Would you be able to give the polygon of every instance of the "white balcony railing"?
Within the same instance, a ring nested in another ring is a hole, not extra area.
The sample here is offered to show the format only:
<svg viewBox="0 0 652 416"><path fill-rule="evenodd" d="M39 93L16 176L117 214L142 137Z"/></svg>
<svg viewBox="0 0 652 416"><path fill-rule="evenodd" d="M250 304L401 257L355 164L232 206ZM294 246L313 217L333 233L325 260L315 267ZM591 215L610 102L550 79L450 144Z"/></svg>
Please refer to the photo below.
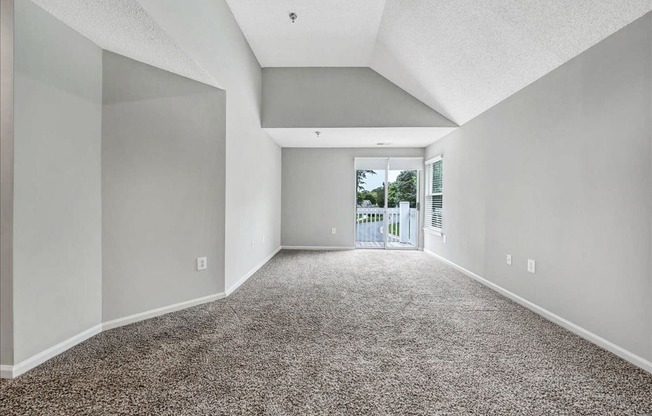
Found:
<svg viewBox="0 0 652 416"><path fill-rule="evenodd" d="M398 207L394 208L364 207L358 207L356 211L356 241L359 246L372 245L382 246L386 233L388 244L417 247L417 209L409 207L409 202L401 202ZM387 215L387 229L385 229L384 216Z"/></svg>

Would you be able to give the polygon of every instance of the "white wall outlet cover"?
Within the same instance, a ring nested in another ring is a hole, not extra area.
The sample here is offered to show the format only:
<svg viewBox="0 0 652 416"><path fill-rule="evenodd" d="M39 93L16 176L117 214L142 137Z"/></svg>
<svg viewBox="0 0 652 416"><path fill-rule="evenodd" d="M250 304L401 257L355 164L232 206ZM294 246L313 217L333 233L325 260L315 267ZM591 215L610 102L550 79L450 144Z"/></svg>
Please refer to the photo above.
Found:
<svg viewBox="0 0 652 416"><path fill-rule="evenodd" d="M443 243L447 243L447 236L445 235L442 236Z"/></svg>
<svg viewBox="0 0 652 416"><path fill-rule="evenodd" d="M536 271L536 264L535 260L532 259L528 259L528 272L534 274Z"/></svg>
<svg viewBox="0 0 652 416"><path fill-rule="evenodd" d="M336 235L336 228L334 227L332 228L331 229L331 233L332 235Z"/></svg>
<svg viewBox="0 0 652 416"><path fill-rule="evenodd" d="M506 257L506 264L511 266L512 264L512 257L509 253Z"/></svg>
<svg viewBox="0 0 652 416"><path fill-rule="evenodd" d="M207 257L199 257L196 259L197 271L206 270L207 268Z"/></svg>

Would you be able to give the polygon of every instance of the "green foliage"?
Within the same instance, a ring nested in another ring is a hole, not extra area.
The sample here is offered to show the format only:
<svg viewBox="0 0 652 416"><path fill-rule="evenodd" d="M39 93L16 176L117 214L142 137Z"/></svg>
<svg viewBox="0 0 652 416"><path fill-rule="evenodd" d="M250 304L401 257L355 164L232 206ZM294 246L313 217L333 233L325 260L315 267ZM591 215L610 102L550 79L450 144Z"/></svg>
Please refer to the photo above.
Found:
<svg viewBox="0 0 652 416"><path fill-rule="evenodd" d="M375 194L376 198L376 202L377 206L383 208L385 205L385 192L384 185L382 186L377 188L371 191L371 192Z"/></svg>
<svg viewBox="0 0 652 416"><path fill-rule="evenodd" d="M387 199L388 207L391 208L398 206L397 191L396 183L390 183L388 187L388 195Z"/></svg>
<svg viewBox="0 0 652 416"><path fill-rule="evenodd" d="M417 172L412 170L408 171L403 171L398 175L396 180L393 184L395 187L395 192L394 196L395 200L395 206L397 206L398 202L405 201L410 202L410 208L416 208L417 182ZM389 195L392 196L391 189L391 184L390 186L390 191Z"/></svg>
<svg viewBox="0 0 652 416"><path fill-rule="evenodd" d="M368 200L372 205L376 205L377 201L376 200L376 194L372 191L368 191L363 189L362 191L358 191L357 194L357 203L358 205L362 205L363 201Z"/></svg>
<svg viewBox="0 0 652 416"><path fill-rule="evenodd" d="M417 182L417 171L402 171L397 177L396 181L389 184L388 188L387 203L389 208L397 207L401 201L405 201L409 202L411 208L416 208ZM368 200L373 205L383 208L385 205L385 190L384 185L369 191L363 188L367 174L377 174L372 170L365 170L367 171L357 170L357 201L358 205L362 204L364 200Z"/></svg>

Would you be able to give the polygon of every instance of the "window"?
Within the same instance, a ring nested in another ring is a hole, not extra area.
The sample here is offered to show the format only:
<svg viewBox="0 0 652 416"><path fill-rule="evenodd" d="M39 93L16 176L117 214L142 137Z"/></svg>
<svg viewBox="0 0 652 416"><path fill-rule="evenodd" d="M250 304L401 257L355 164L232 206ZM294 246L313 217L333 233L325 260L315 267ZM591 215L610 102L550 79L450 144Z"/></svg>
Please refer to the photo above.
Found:
<svg viewBox="0 0 652 416"><path fill-rule="evenodd" d="M425 224L425 229L441 233L443 224L443 157L440 155L426 162L426 201Z"/></svg>

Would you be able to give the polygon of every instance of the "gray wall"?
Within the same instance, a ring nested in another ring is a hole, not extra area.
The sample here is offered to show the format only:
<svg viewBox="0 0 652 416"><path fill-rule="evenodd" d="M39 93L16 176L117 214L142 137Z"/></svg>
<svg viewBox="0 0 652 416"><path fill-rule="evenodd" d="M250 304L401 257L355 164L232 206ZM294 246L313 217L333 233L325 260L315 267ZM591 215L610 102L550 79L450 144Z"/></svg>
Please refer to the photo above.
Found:
<svg viewBox="0 0 652 416"><path fill-rule="evenodd" d="M355 184L354 158L359 157L423 157L423 149L419 148L406 149L394 148L375 149L371 148L338 148L334 149L312 148L284 148L282 170L282 203L281 242L283 246L319 246L352 248L355 244L354 230ZM337 228L337 235L331 235L331 227Z"/></svg>
<svg viewBox="0 0 652 416"><path fill-rule="evenodd" d="M15 46L14 253L13 287L14 291L14 364L101 323L101 182L102 56L99 48L29 1L19 0L15 4Z"/></svg>
<svg viewBox="0 0 652 416"><path fill-rule="evenodd" d="M233 287L271 254L280 247L281 223L281 149L261 128L260 116L262 79L260 66L226 5L224 6L235 26L232 31L235 38L229 69L230 75L226 87L228 92L227 113L227 174L226 197L227 212L226 239L226 291Z"/></svg>
<svg viewBox="0 0 652 416"><path fill-rule="evenodd" d="M222 292L224 287L225 151L225 92L109 52L103 52L104 87L102 140L103 286L103 320L108 321L172 304ZM208 271L196 271L196 257L208 257Z"/></svg>
<svg viewBox="0 0 652 416"><path fill-rule="evenodd" d="M226 220L226 267L225 286L227 290L231 288L279 247L280 242L281 194L281 149L260 127L262 77L260 66L225 0L194 0L190 2L182 2L175 0L139 0L139 2L173 39L186 52L225 88L228 96L226 133L227 137ZM188 30L185 22L193 21L192 30Z"/></svg>
<svg viewBox="0 0 652 416"><path fill-rule="evenodd" d="M388 80L369 68L263 68L263 104L262 109L263 127L273 128L294 127L455 127L456 125Z"/></svg>
<svg viewBox="0 0 652 416"><path fill-rule="evenodd" d="M14 44L14 0L0 0L0 335L0 364L9 365L13 362L13 220L13 173L14 118L13 114L14 106L13 88L14 78L13 48Z"/></svg>
<svg viewBox="0 0 652 416"><path fill-rule="evenodd" d="M647 15L506 100L427 149L426 158L444 153L444 231L448 237L447 245L438 237L426 236L425 247L514 293L642 357L651 359L652 303L650 256L651 248L651 77L651 16ZM537 273L533 275L525 272L528 257L537 260ZM505 255L513 255L513 267L505 265Z"/></svg>

